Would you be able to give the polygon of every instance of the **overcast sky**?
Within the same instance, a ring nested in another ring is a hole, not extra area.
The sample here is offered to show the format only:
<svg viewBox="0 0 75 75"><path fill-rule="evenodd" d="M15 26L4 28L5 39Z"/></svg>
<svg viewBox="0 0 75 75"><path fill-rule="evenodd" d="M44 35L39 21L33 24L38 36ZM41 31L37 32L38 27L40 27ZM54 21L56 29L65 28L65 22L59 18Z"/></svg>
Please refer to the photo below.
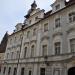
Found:
<svg viewBox="0 0 75 75"><path fill-rule="evenodd" d="M30 7L31 3L35 0L0 0L0 42L2 38L6 32L7 30L10 35L15 28L15 25L18 23L22 22L22 24L24 20L24 16L25 16L27 12ZM50 5L56 0L36 0L36 2L39 8L44 9L46 10L44 11L47 11L51 9Z"/></svg>

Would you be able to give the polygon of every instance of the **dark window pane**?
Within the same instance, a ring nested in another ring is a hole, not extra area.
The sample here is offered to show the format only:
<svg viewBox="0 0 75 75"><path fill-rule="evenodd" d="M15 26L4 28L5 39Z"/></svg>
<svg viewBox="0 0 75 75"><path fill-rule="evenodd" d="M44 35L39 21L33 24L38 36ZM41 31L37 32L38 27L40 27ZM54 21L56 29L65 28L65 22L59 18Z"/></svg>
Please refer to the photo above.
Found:
<svg viewBox="0 0 75 75"><path fill-rule="evenodd" d="M40 71L40 75L45 75L45 68L41 68Z"/></svg>
<svg viewBox="0 0 75 75"><path fill-rule="evenodd" d="M21 75L24 75L24 68L22 68L21 71Z"/></svg>

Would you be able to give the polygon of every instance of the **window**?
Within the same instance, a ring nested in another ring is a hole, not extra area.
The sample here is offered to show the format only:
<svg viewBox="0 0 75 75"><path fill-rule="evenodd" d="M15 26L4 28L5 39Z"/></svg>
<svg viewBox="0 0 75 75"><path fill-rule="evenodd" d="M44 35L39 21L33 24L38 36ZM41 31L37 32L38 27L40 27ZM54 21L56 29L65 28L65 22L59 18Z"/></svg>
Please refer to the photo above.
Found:
<svg viewBox="0 0 75 75"><path fill-rule="evenodd" d="M7 59L9 59L9 53L7 53Z"/></svg>
<svg viewBox="0 0 75 75"><path fill-rule="evenodd" d="M1 65L0 67L0 74L1 72Z"/></svg>
<svg viewBox="0 0 75 75"><path fill-rule="evenodd" d="M24 75L24 68L21 68L21 75Z"/></svg>
<svg viewBox="0 0 75 75"><path fill-rule="evenodd" d="M75 12L73 12L69 14L69 21L70 23L75 21Z"/></svg>
<svg viewBox="0 0 75 75"><path fill-rule="evenodd" d="M55 21L55 28L61 27L60 26L60 18L57 18Z"/></svg>
<svg viewBox="0 0 75 75"><path fill-rule="evenodd" d="M11 52L11 59L13 59L13 52Z"/></svg>
<svg viewBox="0 0 75 75"><path fill-rule="evenodd" d="M60 4L59 4L57 5L56 6L56 10L60 9Z"/></svg>
<svg viewBox="0 0 75 75"><path fill-rule="evenodd" d="M40 75L45 75L45 68L41 68L40 71Z"/></svg>
<svg viewBox="0 0 75 75"><path fill-rule="evenodd" d="M13 75L17 75L17 68L14 68L14 70Z"/></svg>
<svg viewBox="0 0 75 75"><path fill-rule="evenodd" d="M75 39L71 39L70 42L70 44L71 52L75 52Z"/></svg>
<svg viewBox="0 0 75 75"><path fill-rule="evenodd" d="M43 51L43 56L46 56L47 54L47 45L43 45L42 47Z"/></svg>
<svg viewBox="0 0 75 75"><path fill-rule="evenodd" d="M25 47L24 54L24 59L26 57L27 49L27 47Z"/></svg>
<svg viewBox="0 0 75 75"><path fill-rule="evenodd" d="M15 36L14 41L14 43L16 43L16 39L17 40Z"/></svg>
<svg viewBox="0 0 75 75"><path fill-rule="evenodd" d="M28 31L27 34L27 38L31 37L30 36L30 31Z"/></svg>
<svg viewBox="0 0 75 75"><path fill-rule="evenodd" d="M17 51L17 59L19 59L19 51Z"/></svg>
<svg viewBox="0 0 75 75"><path fill-rule="evenodd" d="M38 16L36 16L35 19L36 22L38 20Z"/></svg>
<svg viewBox="0 0 75 75"><path fill-rule="evenodd" d="M60 54L60 50L61 49L60 45L61 47L60 42L56 42L55 45L55 53L56 55Z"/></svg>
<svg viewBox="0 0 75 75"><path fill-rule="evenodd" d="M32 45L31 50L31 57L34 57L34 53L35 47L36 46Z"/></svg>
<svg viewBox="0 0 75 75"><path fill-rule="evenodd" d="M3 74L5 74L6 68L7 67L4 67Z"/></svg>
<svg viewBox="0 0 75 75"><path fill-rule="evenodd" d="M29 24L31 24L31 20L29 20Z"/></svg>
<svg viewBox="0 0 75 75"><path fill-rule="evenodd" d="M48 23L47 23L45 24L44 25L44 32L48 31Z"/></svg>
<svg viewBox="0 0 75 75"><path fill-rule="evenodd" d="M60 69L54 69L54 74L52 75L60 75Z"/></svg>
<svg viewBox="0 0 75 75"><path fill-rule="evenodd" d="M33 36L37 35L36 34L36 29L37 28L33 29Z"/></svg>
<svg viewBox="0 0 75 75"><path fill-rule="evenodd" d="M12 39L10 39L10 44L12 44Z"/></svg>
<svg viewBox="0 0 75 75"><path fill-rule="evenodd" d="M30 69L29 74L30 75L32 75L32 71Z"/></svg>
<svg viewBox="0 0 75 75"><path fill-rule="evenodd" d="M10 75L11 71L11 67L9 67L8 71L8 75Z"/></svg>

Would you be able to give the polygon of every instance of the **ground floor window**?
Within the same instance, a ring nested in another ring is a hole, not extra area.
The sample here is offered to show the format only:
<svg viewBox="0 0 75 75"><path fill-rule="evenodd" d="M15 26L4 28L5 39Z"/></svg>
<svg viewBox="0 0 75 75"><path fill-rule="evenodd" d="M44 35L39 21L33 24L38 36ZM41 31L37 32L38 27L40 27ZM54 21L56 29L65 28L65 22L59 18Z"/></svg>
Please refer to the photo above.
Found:
<svg viewBox="0 0 75 75"><path fill-rule="evenodd" d="M60 75L60 69L54 69L53 75Z"/></svg>
<svg viewBox="0 0 75 75"><path fill-rule="evenodd" d="M14 70L13 75L17 75L17 68L14 68Z"/></svg>
<svg viewBox="0 0 75 75"><path fill-rule="evenodd" d="M0 74L1 72L1 65L0 67Z"/></svg>
<svg viewBox="0 0 75 75"><path fill-rule="evenodd" d="M68 75L75 75L75 67L73 67L68 70Z"/></svg>
<svg viewBox="0 0 75 75"><path fill-rule="evenodd" d="M40 75L45 75L45 68L40 68Z"/></svg>
<svg viewBox="0 0 75 75"><path fill-rule="evenodd" d="M4 67L3 74L5 74L6 68L7 67Z"/></svg>
<svg viewBox="0 0 75 75"><path fill-rule="evenodd" d="M26 69L22 68L21 69L21 75L24 75L24 70Z"/></svg>
<svg viewBox="0 0 75 75"><path fill-rule="evenodd" d="M30 75L32 75L32 71L30 69L29 74Z"/></svg>
<svg viewBox="0 0 75 75"><path fill-rule="evenodd" d="M8 74L9 75L10 75L11 71L11 67L9 67Z"/></svg>

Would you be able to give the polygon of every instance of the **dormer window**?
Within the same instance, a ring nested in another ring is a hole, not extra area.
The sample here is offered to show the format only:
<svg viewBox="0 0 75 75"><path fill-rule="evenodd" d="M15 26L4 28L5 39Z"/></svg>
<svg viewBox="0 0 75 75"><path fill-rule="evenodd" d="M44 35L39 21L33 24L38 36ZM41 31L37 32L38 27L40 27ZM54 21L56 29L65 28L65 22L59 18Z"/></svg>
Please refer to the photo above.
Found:
<svg viewBox="0 0 75 75"><path fill-rule="evenodd" d="M47 23L45 24L44 25L44 32L48 31L48 23Z"/></svg>
<svg viewBox="0 0 75 75"><path fill-rule="evenodd" d="M37 15L35 18L35 21L37 21L38 17Z"/></svg>
<svg viewBox="0 0 75 75"><path fill-rule="evenodd" d="M60 4L59 4L55 6L56 10L59 10L60 8Z"/></svg>
<svg viewBox="0 0 75 75"><path fill-rule="evenodd" d="M29 24L31 24L31 20L29 20Z"/></svg>

